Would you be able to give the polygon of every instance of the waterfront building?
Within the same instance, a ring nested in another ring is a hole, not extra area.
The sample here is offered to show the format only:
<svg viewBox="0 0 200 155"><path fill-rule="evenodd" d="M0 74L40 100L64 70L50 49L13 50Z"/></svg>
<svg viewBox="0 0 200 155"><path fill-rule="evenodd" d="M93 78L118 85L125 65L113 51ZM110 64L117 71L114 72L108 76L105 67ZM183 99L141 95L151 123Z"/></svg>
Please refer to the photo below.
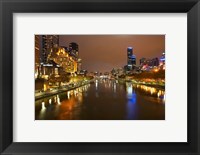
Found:
<svg viewBox="0 0 200 155"><path fill-rule="evenodd" d="M64 71L67 73L73 73L77 72L78 68L78 63L76 59L69 54L69 51L66 51L66 48L62 47L57 47L59 48L54 48L52 53L51 54L49 59L52 60L58 64L59 66L63 68L63 72Z"/></svg>
<svg viewBox="0 0 200 155"><path fill-rule="evenodd" d="M160 69L165 69L165 52L163 52L161 57L160 58L160 62L159 63Z"/></svg>
<svg viewBox="0 0 200 155"><path fill-rule="evenodd" d="M43 64L43 63L41 64L42 76L40 76L44 79L49 80L52 76L59 77L60 75L60 68L61 68L57 63L52 60L49 60L48 63Z"/></svg>
<svg viewBox="0 0 200 155"><path fill-rule="evenodd" d="M82 61L79 57L77 63L78 63L77 66L78 64L77 71L80 71L82 67Z"/></svg>
<svg viewBox="0 0 200 155"><path fill-rule="evenodd" d="M49 89L49 85L47 80L46 79L38 78L36 79L35 80L35 93L37 93L43 91L47 91Z"/></svg>
<svg viewBox="0 0 200 155"><path fill-rule="evenodd" d="M38 91L45 91L49 90L49 89L52 84L52 83L56 83L56 84L58 87L61 81L60 78L60 73L62 68L52 60L49 60L48 62L44 64L45 63L41 63L40 66L42 75L39 78L35 79L35 90ZM55 87L55 84L54 85Z"/></svg>
<svg viewBox="0 0 200 155"><path fill-rule="evenodd" d="M161 54L163 55L160 57L160 62L164 64L165 64L165 52Z"/></svg>
<svg viewBox="0 0 200 155"><path fill-rule="evenodd" d="M71 55L74 59L78 60L79 52L79 48L77 43L73 42L72 41L69 45L69 51L70 57Z"/></svg>
<svg viewBox="0 0 200 155"><path fill-rule="evenodd" d="M128 66L135 66L136 64L136 57L137 56L133 55L129 57L128 58Z"/></svg>
<svg viewBox="0 0 200 155"><path fill-rule="evenodd" d="M35 78L38 78L40 73L39 70L40 72L40 36L39 35L35 35Z"/></svg>
<svg viewBox="0 0 200 155"><path fill-rule="evenodd" d="M146 58L142 58L138 61L140 62L140 66L144 65L144 64L146 60Z"/></svg>
<svg viewBox="0 0 200 155"><path fill-rule="evenodd" d="M154 58L150 61L152 61L151 64L154 68L155 67L159 66L159 59L158 58Z"/></svg>
<svg viewBox="0 0 200 155"><path fill-rule="evenodd" d="M58 47L59 43L59 36L57 35L42 35L42 43L41 47L42 45L41 49L42 51L41 56L42 60L41 60L44 64L48 62L49 55L52 51L52 49Z"/></svg>
<svg viewBox="0 0 200 155"><path fill-rule="evenodd" d="M139 68L144 71L148 71L154 68L159 66L159 59L157 58L149 59L145 58L141 58L140 61L140 67Z"/></svg>
<svg viewBox="0 0 200 155"><path fill-rule="evenodd" d="M88 72L87 70L80 70L79 75L86 76Z"/></svg>
<svg viewBox="0 0 200 155"><path fill-rule="evenodd" d="M132 47L128 47L127 50L127 58L133 55L133 48Z"/></svg>
<svg viewBox="0 0 200 155"><path fill-rule="evenodd" d="M136 57L137 56L133 55L133 48L132 47L128 47L127 50L127 69L130 70L134 69L136 65Z"/></svg>

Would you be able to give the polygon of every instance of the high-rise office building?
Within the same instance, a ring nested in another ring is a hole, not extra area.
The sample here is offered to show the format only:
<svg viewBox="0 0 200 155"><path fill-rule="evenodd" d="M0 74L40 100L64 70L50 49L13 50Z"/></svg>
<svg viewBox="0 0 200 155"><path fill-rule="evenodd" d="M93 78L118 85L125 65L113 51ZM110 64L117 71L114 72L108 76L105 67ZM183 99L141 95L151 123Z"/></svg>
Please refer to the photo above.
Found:
<svg viewBox="0 0 200 155"><path fill-rule="evenodd" d="M79 51L78 44L74 42L71 42L69 45L69 51L71 56L73 56L77 61L78 59Z"/></svg>
<svg viewBox="0 0 200 155"><path fill-rule="evenodd" d="M40 36L39 35L35 35L35 77L36 79L39 75L39 71L40 61Z"/></svg>
<svg viewBox="0 0 200 155"><path fill-rule="evenodd" d="M35 63L38 64L40 63L40 40L39 35L35 35Z"/></svg>
<svg viewBox="0 0 200 155"><path fill-rule="evenodd" d="M74 42L72 42L69 44L69 48L73 50L78 51L78 44Z"/></svg>
<svg viewBox="0 0 200 155"><path fill-rule="evenodd" d="M132 47L128 47L127 50L127 58L133 55L133 48Z"/></svg>
<svg viewBox="0 0 200 155"><path fill-rule="evenodd" d="M159 59L158 58L154 58L150 61L152 61L152 66L159 66Z"/></svg>
<svg viewBox="0 0 200 155"><path fill-rule="evenodd" d="M144 68L153 67L159 66L159 59L157 58L149 59L145 58L141 58L140 61L140 67L146 67Z"/></svg>
<svg viewBox="0 0 200 155"><path fill-rule="evenodd" d="M166 52L162 53L162 55L160 59L160 63L161 61L164 65L165 63L165 53Z"/></svg>
<svg viewBox="0 0 200 155"><path fill-rule="evenodd" d="M81 70L82 62L82 61L79 57L77 64L78 62L78 65L77 70L80 71Z"/></svg>
<svg viewBox="0 0 200 155"><path fill-rule="evenodd" d="M41 54L42 61L43 63L47 63L48 61L48 56L51 52L54 47L58 47L59 43L59 36L57 35L42 35L42 56Z"/></svg>
<svg viewBox="0 0 200 155"><path fill-rule="evenodd" d="M133 55L133 48L132 47L128 47L127 50L127 65L130 70L131 70L132 68L133 70L136 65L136 57L137 56Z"/></svg>
<svg viewBox="0 0 200 155"><path fill-rule="evenodd" d="M128 65L133 65L131 66L136 65L136 57L137 56L133 55L129 57L128 58Z"/></svg>
<svg viewBox="0 0 200 155"><path fill-rule="evenodd" d="M140 61L140 65L144 65L144 64L146 60L146 58L141 58Z"/></svg>
<svg viewBox="0 0 200 155"><path fill-rule="evenodd" d="M160 57L160 64L159 65L161 69L165 69L165 52L161 54L163 55Z"/></svg>

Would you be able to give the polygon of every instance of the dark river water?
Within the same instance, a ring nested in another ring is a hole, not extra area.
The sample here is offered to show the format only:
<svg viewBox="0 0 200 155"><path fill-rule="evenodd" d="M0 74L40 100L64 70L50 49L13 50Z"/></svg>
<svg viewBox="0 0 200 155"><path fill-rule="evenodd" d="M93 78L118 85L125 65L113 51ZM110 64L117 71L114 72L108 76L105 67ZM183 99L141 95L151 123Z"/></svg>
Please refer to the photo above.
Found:
<svg viewBox="0 0 200 155"><path fill-rule="evenodd" d="M165 91L161 89L156 88L143 85L137 85L129 83L120 83L115 80L96 80L95 83L89 84L70 91L65 92L53 96L38 100L35 103L35 119L38 120L165 120Z"/></svg>

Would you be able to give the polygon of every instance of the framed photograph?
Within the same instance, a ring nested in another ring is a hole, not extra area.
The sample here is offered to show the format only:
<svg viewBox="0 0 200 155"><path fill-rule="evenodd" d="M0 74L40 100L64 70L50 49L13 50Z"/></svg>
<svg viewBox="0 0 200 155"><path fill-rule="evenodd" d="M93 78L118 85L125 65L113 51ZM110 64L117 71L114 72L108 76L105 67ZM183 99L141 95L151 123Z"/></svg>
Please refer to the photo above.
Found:
<svg viewBox="0 0 200 155"><path fill-rule="evenodd" d="M151 1L119 0L102 1L96 0L92 1L46 0L39 1L35 0L0 0L0 18L1 22L0 33L0 72L1 78L0 104L1 130L0 146L2 154L96 154L184 154L200 154L199 133L200 129L199 117L200 107L198 102L199 82L199 44L199 15L200 4L198 0L190 1L182 0L178 1L162 0Z"/></svg>

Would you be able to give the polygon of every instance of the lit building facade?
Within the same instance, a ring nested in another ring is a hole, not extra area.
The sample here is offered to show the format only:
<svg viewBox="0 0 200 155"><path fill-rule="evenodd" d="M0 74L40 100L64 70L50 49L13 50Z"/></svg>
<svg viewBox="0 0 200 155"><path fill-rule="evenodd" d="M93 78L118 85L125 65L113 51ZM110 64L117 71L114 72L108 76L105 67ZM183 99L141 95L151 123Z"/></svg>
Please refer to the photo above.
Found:
<svg viewBox="0 0 200 155"><path fill-rule="evenodd" d="M79 58L77 62L78 67L77 65L77 71L80 71L82 68L82 60Z"/></svg>
<svg viewBox="0 0 200 155"><path fill-rule="evenodd" d="M151 64L153 67L158 66L159 66L159 59L158 58L154 58L151 60Z"/></svg>
<svg viewBox="0 0 200 155"><path fill-rule="evenodd" d="M160 56L160 61L159 65L161 69L165 69L165 52L163 52L161 58Z"/></svg>
<svg viewBox="0 0 200 155"><path fill-rule="evenodd" d="M61 68L57 63L52 60L49 60L48 63L44 64L43 63L41 64L42 76L43 79L49 80L49 78L53 77L51 76L55 77L59 77L60 76L60 72Z"/></svg>
<svg viewBox="0 0 200 155"><path fill-rule="evenodd" d="M146 58L141 58L139 62L140 62L140 66L144 65L144 64L146 60Z"/></svg>
<svg viewBox="0 0 200 155"><path fill-rule="evenodd" d="M137 56L133 55L133 48L132 47L128 47L127 50L127 66L129 70L131 70L135 68L136 64L136 57Z"/></svg>
<svg viewBox="0 0 200 155"><path fill-rule="evenodd" d="M139 68L144 71L149 71L153 69L158 67L159 65L159 59L157 58L149 59L145 58L141 58L140 61L140 67Z"/></svg>
<svg viewBox="0 0 200 155"><path fill-rule="evenodd" d="M40 73L39 72L40 68L39 70L40 66L40 36L39 35L35 35L35 78L39 78L38 77Z"/></svg>
<svg viewBox="0 0 200 155"><path fill-rule="evenodd" d="M133 48L132 47L128 47L127 50L127 58L133 55Z"/></svg>
<svg viewBox="0 0 200 155"><path fill-rule="evenodd" d="M67 47L60 47L59 44L59 36L57 35L35 35L35 90L39 92L42 91L48 91L52 88L61 86L62 84L66 84L68 81L71 75L75 75L76 76L77 71L82 69L81 68L81 59L77 56L79 55L78 50L78 44L74 43L75 42L70 43L69 48Z"/></svg>
<svg viewBox="0 0 200 155"><path fill-rule="evenodd" d="M140 59L140 65L143 66L141 65L146 65L154 67L155 66L159 66L159 59L157 58L149 59L144 58Z"/></svg>
<svg viewBox="0 0 200 155"><path fill-rule="evenodd" d="M44 64L48 62L49 54L53 51L50 51L54 48L58 47L59 43L59 36L57 35L42 35L42 53L41 57L42 59L42 63L44 63Z"/></svg>
<svg viewBox="0 0 200 155"><path fill-rule="evenodd" d="M69 45L69 52L70 56L74 57L74 59L78 60L79 52L79 47L77 43L73 42L72 41Z"/></svg>
<svg viewBox="0 0 200 155"><path fill-rule="evenodd" d="M77 72L78 68L78 63L76 59L73 58L75 57L70 56L69 52L65 50L67 49L63 47L57 47L59 48L54 48L54 49L50 56L50 60L52 60L56 63L61 67L62 67L65 72L69 73L73 73Z"/></svg>

